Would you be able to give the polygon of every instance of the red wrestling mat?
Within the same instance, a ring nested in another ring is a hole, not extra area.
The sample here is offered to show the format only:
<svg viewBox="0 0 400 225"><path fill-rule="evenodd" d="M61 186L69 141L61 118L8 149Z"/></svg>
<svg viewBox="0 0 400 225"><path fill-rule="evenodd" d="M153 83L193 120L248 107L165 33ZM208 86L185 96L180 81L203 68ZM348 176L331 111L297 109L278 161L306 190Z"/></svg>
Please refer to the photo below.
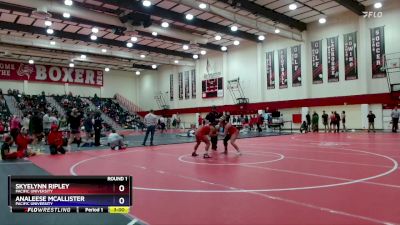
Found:
<svg viewBox="0 0 400 225"><path fill-rule="evenodd" d="M212 154L213 159L193 158L189 156L195 143L132 148L117 152L109 150L88 151L55 156L43 155L31 158L35 164L55 175L125 175L129 174L133 176L134 196L133 215L151 224L330 224L375 224L400 223L400 209L399 205L400 187L400 176L396 159L400 159L399 134L355 134L312 134L243 139L237 141L243 153L243 156L236 156L232 146L227 156L216 153ZM198 152L202 154L204 150L202 143ZM220 151L222 151L222 142L219 142Z"/></svg>

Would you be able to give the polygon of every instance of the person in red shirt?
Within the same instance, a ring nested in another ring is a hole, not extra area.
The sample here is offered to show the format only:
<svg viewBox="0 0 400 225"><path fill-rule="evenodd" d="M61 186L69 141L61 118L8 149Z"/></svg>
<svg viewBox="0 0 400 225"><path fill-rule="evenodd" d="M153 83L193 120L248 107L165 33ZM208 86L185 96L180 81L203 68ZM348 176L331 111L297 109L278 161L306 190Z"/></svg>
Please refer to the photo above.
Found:
<svg viewBox="0 0 400 225"><path fill-rule="evenodd" d="M203 125L203 121L204 121L202 117L201 116L200 114L198 117L198 125L199 127Z"/></svg>
<svg viewBox="0 0 400 225"><path fill-rule="evenodd" d="M238 155L241 155L241 153L238 146L237 146L235 142L239 135L239 130L234 126L230 123L228 118L221 118L221 122L220 123L224 128L224 135L225 133L224 144L225 150L223 153L223 154L227 154L228 153L227 149L228 145L228 141L230 141L231 145L236 149Z"/></svg>
<svg viewBox="0 0 400 225"><path fill-rule="evenodd" d="M192 154L193 157L195 157L199 155L196 153L199 146L201 142L204 142L206 144L205 149L205 153L203 157L206 158L212 158L208 155L208 151L210 146L210 141L208 137L209 136L212 134L215 128L211 125L204 125L206 126L202 126L197 129L195 134L196 140L196 144L194 148L194 152Z"/></svg>
<svg viewBox="0 0 400 225"><path fill-rule="evenodd" d="M58 153L65 154L65 150L63 147L63 137L62 132L58 130L58 126L55 124L54 123L51 127L51 130L48 136L48 141L50 152L50 154L54 155Z"/></svg>
<svg viewBox="0 0 400 225"><path fill-rule="evenodd" d="M18 135L15 142L17 146L17 150L18 158L22 158L25 156L33 156L36 154L29 151L28 150L28 144L32 143L32 138L30 138L28 134L28 130L26 128L22 128L20 133Z"/></svg>

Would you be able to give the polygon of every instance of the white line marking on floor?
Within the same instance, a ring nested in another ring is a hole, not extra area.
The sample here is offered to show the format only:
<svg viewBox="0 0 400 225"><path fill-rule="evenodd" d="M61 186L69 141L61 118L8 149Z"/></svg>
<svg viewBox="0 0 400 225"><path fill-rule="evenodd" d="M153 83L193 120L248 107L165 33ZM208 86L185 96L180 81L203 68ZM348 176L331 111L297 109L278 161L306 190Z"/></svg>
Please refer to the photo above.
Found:
<svg viewBox="0 0 400 225"><path fill-rule="evenodd" d="M133 225L137 223L139 221L135 218L126 225Z"/></svg>

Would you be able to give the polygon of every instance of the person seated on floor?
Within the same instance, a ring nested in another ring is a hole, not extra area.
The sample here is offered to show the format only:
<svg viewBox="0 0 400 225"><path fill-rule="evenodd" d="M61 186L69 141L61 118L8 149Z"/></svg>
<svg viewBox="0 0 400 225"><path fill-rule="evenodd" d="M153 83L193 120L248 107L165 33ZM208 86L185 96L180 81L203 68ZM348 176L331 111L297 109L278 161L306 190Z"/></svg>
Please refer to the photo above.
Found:
<svg viewBox="0 0 400 225"><path fill-rule="evenodd" d="M58 126L56 124L52 124L50 132L48 136L48 141L50 153L52 155L54 155L58 153L65 154L66 151L65 150L63 146L64 142L63 140L63 136L62 132L58 130Z"/></svg>
<svg viewBox="0 0 400 225"><path fill-rule="evenodd" d="M300 132L303 133L303 131L306 133L308 133L308 129L307 122L306 121L302 121L304 122L302 123L300 128Z"/></svg>
<svg viewBox="0 0 400 225"><path fill-rule="evenodd" d="M123 136L117 133L116 133L115 129L112 129L110 134L108 136L108 142L112 150L114 150L125 149L126 147L123 140L124 139Z"/></svg>
<svg viewBox="0 0 400 225"><path fill-rule="evenodd" d="M28 149L28 145L32 143L33 139L28 135L28 129L24 128L22 128L15 141L17 148L18 157L20 158L24 157L28 157L36 155L36 153Z"/></svg>
<svg viewBox="0 0 400 225"><path fill-rule="evenodd" d="M19 155L18 152L10 152L10 146L11 146L13 142L13 138L11 136L7 135L6 135L4 139L4 142L2 146L1 147L1 156L2 160L12 160L20 158L23 158L23 155Z"/></svg>

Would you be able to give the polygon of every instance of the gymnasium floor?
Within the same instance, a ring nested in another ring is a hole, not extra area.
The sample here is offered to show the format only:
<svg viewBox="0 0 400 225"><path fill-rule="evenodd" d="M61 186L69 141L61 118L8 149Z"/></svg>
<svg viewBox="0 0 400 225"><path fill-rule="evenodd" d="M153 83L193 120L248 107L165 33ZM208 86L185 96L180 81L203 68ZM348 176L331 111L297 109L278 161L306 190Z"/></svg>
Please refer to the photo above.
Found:
<svg viewBox="0 0 400 225"><path fill-rule="evenodd" d="M44 224L48 217L59 224L133 224L132 219L136 218L140 223L157 224L351 224L400 224L400 208L398 204L400 193L400 176L397 162L400 158L398 143L399 135L390 133L353 133L322 134L303 134L248 138L237 140L244 155L238 157L232 149L227 156L214 152L211 159L193 158L189 155L193 147L193 143L172 144L149 147L134 147L121 151L102 150L80 151L62 156L50 156L46 154L32 157L32 163L28 161L19 161L9 165L1 165L2 173L15 174L38 174L49 173L55 175L132 175L134 180L134 203L131 217L104 215L74 215L72 220L64 220L72 215L62 215L58 218L53 215L36 216L24 215L22 219L11 214L2 206L0 212L0 218L10 218L6 224ZM203 152L203 145L199 148L199 153ZM222 142L218 143L221 152ZM3 198L2 205L6 202Z"/></svg>

